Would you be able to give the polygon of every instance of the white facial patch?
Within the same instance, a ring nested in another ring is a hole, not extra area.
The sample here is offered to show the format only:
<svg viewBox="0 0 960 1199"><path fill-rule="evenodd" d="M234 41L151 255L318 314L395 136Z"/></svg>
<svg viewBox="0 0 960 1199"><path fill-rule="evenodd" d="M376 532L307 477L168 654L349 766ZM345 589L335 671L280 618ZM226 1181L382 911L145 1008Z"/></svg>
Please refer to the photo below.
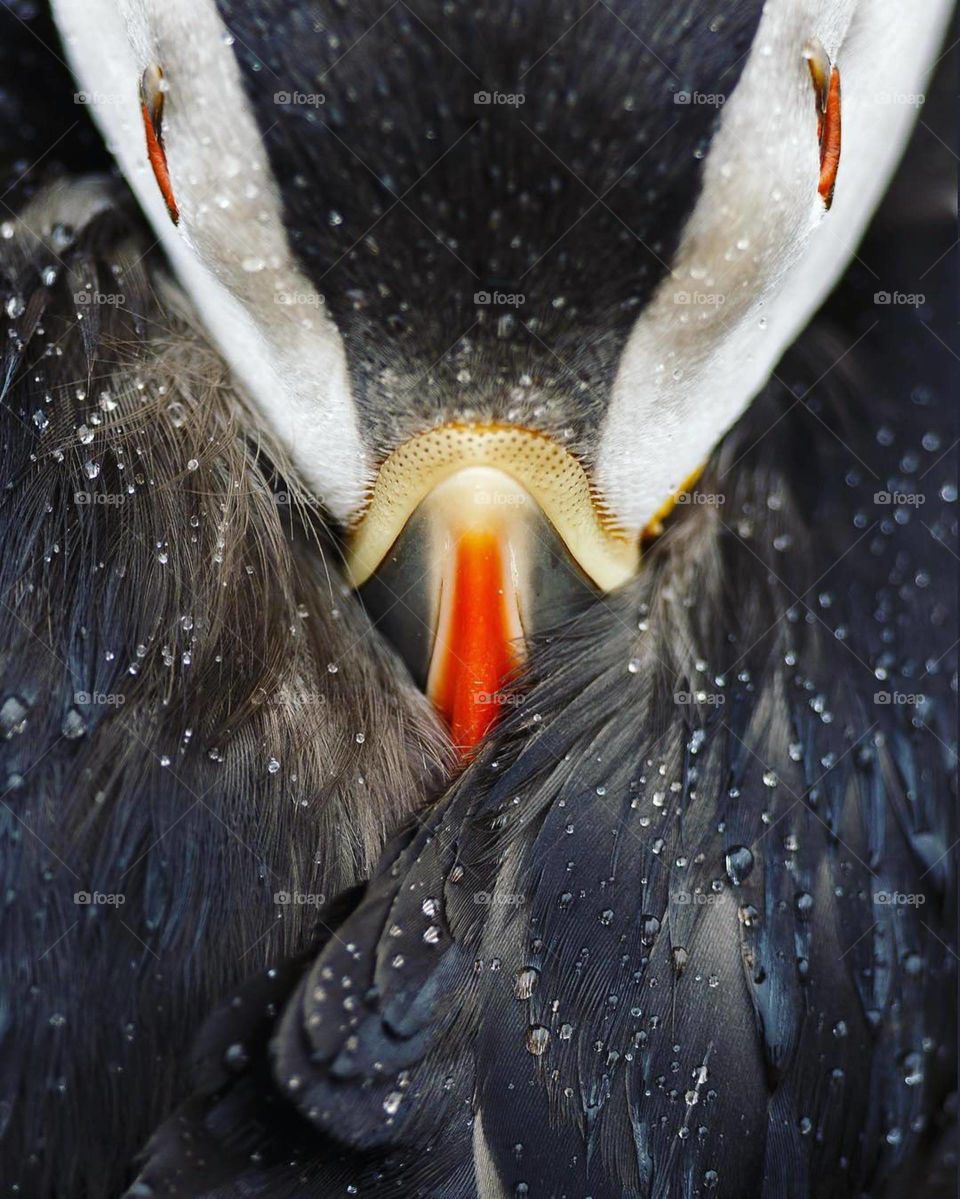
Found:
<svg viewBox="0 0 960 1199"><path fill-rule="evenodd" d="M315 493L334 516L344 520L361 505L370 471L359 433L341 338L316 289L294 264L281 219L281 203L265 153L262 136L244 94L230 38L211 0L53 0L53 9L72 67L107 141L214 340ZM181 223L173 227L148 161L139 94L140 77L148 66L161 66L165 85L162 138Z"/></svg>
<svg viewBox="0 0 960 1199"><path fill-rule="evenodd" d="M636 322L621 359L595 465L597 483L610 509L628 531L639 532L663 502L703 463L710 451L767 381L784 351L803 329L846 267L901 155L916 115L916 108L895 98L922 93L952 7L950 0L925 0L920 6L896 0L767 0L750 55L734 93L727 98L705 167L702 193L683 233L672 271ZM803 47L816 36L840 71L842 90L842 150L833 208L827 213L817 191L820 171L815 97Z"/></svg>

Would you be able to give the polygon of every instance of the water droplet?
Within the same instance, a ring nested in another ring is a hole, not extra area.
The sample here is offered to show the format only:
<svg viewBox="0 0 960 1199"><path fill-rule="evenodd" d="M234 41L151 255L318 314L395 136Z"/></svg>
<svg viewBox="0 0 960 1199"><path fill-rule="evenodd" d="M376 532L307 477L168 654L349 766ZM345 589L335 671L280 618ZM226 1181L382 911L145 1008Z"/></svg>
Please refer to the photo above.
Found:
<svg viewBox="0 0 960 1199"><path fill-rule="evenodd" d="M24 732L29 709L21 699L14 695L9 695L0 707L0 731L5 739L9 739Z"/></svg>
<svg viewBox="0 0 960 1199"><path fill-rule="evenodd" d="M76 708L71 707L64 716L61 726L61 731L64 737L73 740L83 737L87 730L87 726L85 721Z"/></svg>
<svg viewBox="0 0 960 1199"><path fill-rule="evenodd" d="M515 981L515 995L518 1000L525 1001L531 998L539 980L539 974L536 969L529 967L518 972Z"/></svg>
<svg viewBox="0 0 960 1199"><path fill-rule="evenodd" d="M725 867L727 875L734 885L740 885L749 877L754 865L754 858L752 853L746 846L736 845L727 850L725 856Z"/></svg>
<svg viewBox="0 0 960 1199"><path fill-rule="evenodd" d="M167 412L174 427L181 428L185 423L187 419L187 411L183 404L178 401L172 401L167 407Z"/></svg>
<svg viewBox="0 0 960 1199"><path fill-rule="evenodd" d="M549 1029L541 1025L533 1025L528 1028L526 1036L526 1047L528 1052L535 1056L541 1056L547 1049L550 1037Z"/></svg>
<svg viewBox="0 0 960 1199"><path fill-rule="evenodd" d="M738 917L742 925L748 928L752 928L758 926L760 922L760 915L755 906L747 904L739 906L738 913Z"/></svg>
<svg viewBox="0 0 960 1199"><path fill-rule="evenodd" d="M236 1041L228 1047L224 1054L224 1064L226 1068L232 1072L237 1073L243 1071L249 1063L249 1056L243 1044Z"/></svg>
<svg viewBox="0 0 960 1199"><path fill-rule="evenodd" d="M640 928L641 942L644 946L648 947L652 946L660 930L660 923L659 919L651 915L641 915L640 920Z"/></svg>

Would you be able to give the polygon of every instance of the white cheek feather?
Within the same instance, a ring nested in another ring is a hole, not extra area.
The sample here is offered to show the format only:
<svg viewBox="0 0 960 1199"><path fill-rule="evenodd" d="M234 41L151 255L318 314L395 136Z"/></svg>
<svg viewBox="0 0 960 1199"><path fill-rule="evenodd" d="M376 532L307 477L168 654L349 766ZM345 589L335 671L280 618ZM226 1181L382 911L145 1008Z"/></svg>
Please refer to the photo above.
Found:
<svg viewBox="0 0 960 1199"><path fill-rule="evenodd" d="M696 469L769 378L784 350L798 335L846 267L900 157L916 115L916 108L888 101L891 94L922 94L952 7L950 0L927 0L920 6L896 0L768 0L740 82L724 105L719 128L705 164L703 191L684 231L673 269L633 328L619 366L597 456L597 481L607 501L628 531L639 531L665 500ZM819 168L814 92L802 49L817 36L840 70L842 87L842 151L833 208L825 213L817 192Z"/></svg>
<svg viewBox="0 0 960 1199"><path fill-rule="evenodd" d="M360 506L370 471L359 433L342 342L315 289L293 262L281 219L281 206L258 128L245 97L230 41L212 0L53 0L53 9L72 67L109 145L215 342L314 490L334 516L345 518ZM172 226L148 162L139 99L140 76L149 65L161 65L169 91L165 99L163 131L169 169L181 218L179 227Z"/></svg>

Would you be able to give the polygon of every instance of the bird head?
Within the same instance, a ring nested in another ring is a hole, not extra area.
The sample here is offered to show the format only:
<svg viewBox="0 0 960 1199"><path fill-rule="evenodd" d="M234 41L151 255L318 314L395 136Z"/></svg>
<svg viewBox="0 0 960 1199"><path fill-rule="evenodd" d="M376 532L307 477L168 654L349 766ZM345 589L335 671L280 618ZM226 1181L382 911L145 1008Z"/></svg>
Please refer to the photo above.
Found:
<svg viewBox="0 0 960 1199"><path fill-rule="evenodd" d="M553 5L496 0L479 7L418 0L281 3L277 0L53 0L67 52L108 142L209 332L310 489L343 532L347 573L469 752L497 714L503 680L521 664L525 639L568 613L578 593L616 589L639 569L641 544L763 384L845 267L899 157L916 109L895 99L921 93L951 5L930 0L921 12L892 0L746 0L719 7L704 0L583 0Z"/></svg>

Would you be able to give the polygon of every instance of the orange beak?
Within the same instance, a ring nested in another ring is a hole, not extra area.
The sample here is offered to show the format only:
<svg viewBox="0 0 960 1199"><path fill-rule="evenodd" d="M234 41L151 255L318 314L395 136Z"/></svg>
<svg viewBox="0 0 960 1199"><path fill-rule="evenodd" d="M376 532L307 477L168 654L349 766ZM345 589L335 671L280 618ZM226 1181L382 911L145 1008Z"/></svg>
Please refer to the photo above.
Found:
<svg viewBox="0 0 960 1199"><path fill-rule="evenodd" d="M618 530L599 503L582 465L547 436L513 425L453 424L434 427L397 447L380 466L365 512L347 536L347 576L382 635L393 643L449 728L459 754L468 759L505 709L517 699L512 683L523 663L528 637L560 623L589 594L612 589L634 575L639 560L639 542Z"/></svg>
<svg viewBox="0 0 960 1199"><path fill-rule="evenodd" d="M497 533L472 529L462 532L453 550L453 566L449 587L441 598L441 612L426 692L449 727L452 739L461 756L470 756L496 720L503 706L502 685L519 663L520 654L518 636L519 614L515 591L505 574L503 546Z"/></svg>

